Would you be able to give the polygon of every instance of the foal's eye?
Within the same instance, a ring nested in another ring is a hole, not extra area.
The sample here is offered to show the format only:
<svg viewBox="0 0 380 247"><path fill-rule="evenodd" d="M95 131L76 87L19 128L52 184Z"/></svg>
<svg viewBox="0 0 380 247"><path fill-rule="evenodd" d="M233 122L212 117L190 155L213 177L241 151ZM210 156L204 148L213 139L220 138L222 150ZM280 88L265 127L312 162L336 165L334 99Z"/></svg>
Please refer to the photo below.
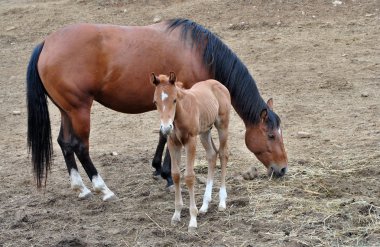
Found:
<svg viewBox="0 0 380 247"><path fill-rule="evenodd" d="M175 98L173 102L175 104L177 101Z"/></svg>
<svg viewBox="0 0 380 247"><path fill-rule="evenodd" d="M275 135L271 133L269 135L268 133L268 138L272 140L276 139L275 138Z"/></svg>

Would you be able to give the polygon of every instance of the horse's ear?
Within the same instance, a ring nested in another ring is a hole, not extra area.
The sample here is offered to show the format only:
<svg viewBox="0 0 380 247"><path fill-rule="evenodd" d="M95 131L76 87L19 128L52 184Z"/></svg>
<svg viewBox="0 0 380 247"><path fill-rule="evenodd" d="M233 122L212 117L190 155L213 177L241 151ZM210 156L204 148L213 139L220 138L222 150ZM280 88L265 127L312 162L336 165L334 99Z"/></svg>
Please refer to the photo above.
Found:
<svg viewBox="0 0 380 247"><path fill-rule="evenodd" d="M160 82L156 77L154 73L152 72L150 76L150 81L153 85L157 86Z"/></svg>
<svg viewBox="0 0 380 247"><path fill-rule="evenodd" d="M176 80L176 76L174 72L170 72L169 77L169 82L172 84L174 84Z"/></svg>
<svg viewBox="0 0 380 247"><path fill-rule="evenodd" d="M273 98L270 98L267 102L268 107L272 110L273 110Z"/></svg>
<svg viewBox="0 0 380 247"><path fill-rule="evenodd" d="M268 110L267 109L263 109L260 114L260 117L262 122L266 122L268 118Z"/></svg>

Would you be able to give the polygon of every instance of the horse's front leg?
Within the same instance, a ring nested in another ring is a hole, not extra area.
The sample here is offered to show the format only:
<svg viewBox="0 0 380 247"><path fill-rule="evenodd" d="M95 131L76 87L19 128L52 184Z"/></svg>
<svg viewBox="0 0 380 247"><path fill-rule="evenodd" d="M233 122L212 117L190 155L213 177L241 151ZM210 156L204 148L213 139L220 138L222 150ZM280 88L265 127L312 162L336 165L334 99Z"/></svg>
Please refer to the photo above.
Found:
<svg viewBox="0 0 380 247"><path fill-rule="evenodd" d="M171 223L172 225L176 225L180 222L180 218L181 212L183 206L183 202L181 193L180 182L180 170L179 166L181 161L181 150L182 146L180 143L176 143L172 138L168 138L168 148L170 152L171 156L171 162L172 166L171 173L173 180L174 184L175 196L175 211L172 218Z"/></svg>
<svg viewBox="0 0 380 247"><path fill-rule="evenodd" d="M195 231L197 227L197 220L198 210L196 206L195 199L194 185L195 179L194 166L196 147L196 136L194 137L190 137L187 144L185 145L186 151L187 160L186 164L186 168L184 176L185 178L185 182L187 186L189 191L190 203L189 212L190 210L190 220L188 228L189 233L190 232Z"/></svg>

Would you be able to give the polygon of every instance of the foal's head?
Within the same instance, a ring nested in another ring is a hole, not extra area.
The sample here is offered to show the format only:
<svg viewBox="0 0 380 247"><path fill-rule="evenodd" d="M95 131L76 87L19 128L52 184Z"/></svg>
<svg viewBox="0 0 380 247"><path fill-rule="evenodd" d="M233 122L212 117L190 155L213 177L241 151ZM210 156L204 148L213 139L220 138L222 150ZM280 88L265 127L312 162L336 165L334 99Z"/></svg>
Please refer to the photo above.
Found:
<svg viewBox="0 0 380 247"><path fill-rule="evenodd" d="M150 79L151 83L155 86L155 90L153 102L156 106L160 116L161 123L160 130L164 135L168 135L174 129L173 122L175 117L177 98L177 89L175 84L176 80L175 72L170 72L169 76L165 75L161 75L157 76L152 72Z"/></svg>

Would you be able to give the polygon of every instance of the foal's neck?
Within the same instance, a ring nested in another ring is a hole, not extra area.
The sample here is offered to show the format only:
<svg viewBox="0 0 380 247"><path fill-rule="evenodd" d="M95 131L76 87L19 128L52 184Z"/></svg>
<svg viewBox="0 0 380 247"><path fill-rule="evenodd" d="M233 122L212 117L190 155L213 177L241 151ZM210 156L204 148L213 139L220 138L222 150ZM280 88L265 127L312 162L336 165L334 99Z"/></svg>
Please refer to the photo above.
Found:
<svg viewBox="0 0 380 247"><path fill-rule="evenodd" d="M176 107L175 120L180 121L184 118L185 118L190 109L191 106L195 106L191 103L185 102L189 100L187 96L188 96L188 94L185 89L179 88L177 88L177 102Z"/></svg>

